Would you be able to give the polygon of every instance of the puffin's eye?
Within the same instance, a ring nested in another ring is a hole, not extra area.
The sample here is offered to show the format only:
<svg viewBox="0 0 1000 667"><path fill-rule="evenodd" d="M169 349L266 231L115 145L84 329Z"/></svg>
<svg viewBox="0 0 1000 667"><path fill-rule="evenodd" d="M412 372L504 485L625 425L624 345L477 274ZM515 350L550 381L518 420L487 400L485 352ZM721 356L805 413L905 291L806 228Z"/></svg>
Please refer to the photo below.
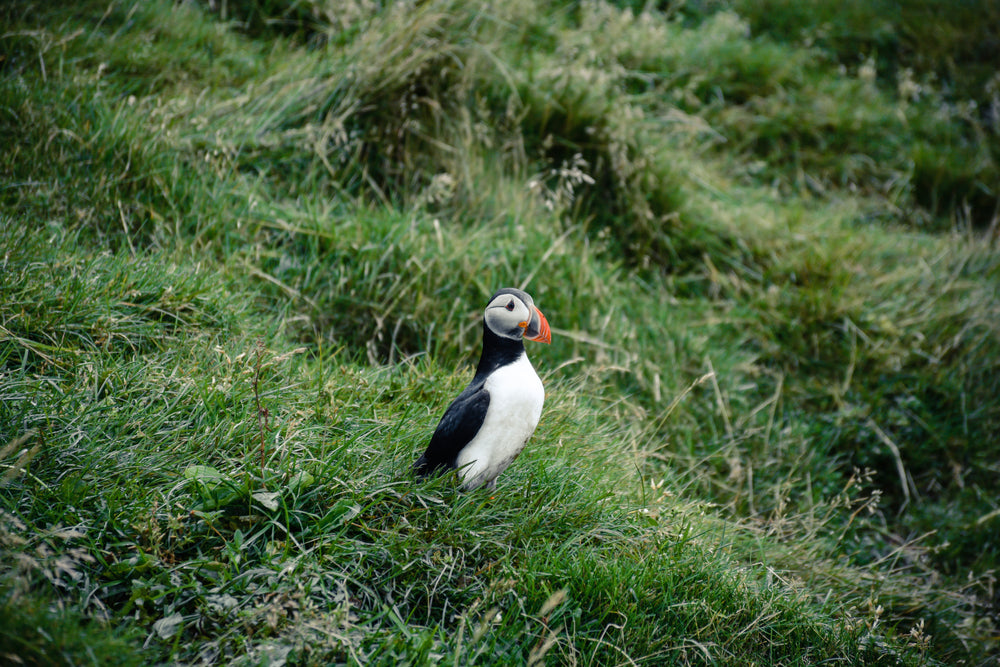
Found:
<svg viewBox="0 0 1000 667"><path fill-rule="evenodd" d="M514 301L512 300L506 305L506 309L509 311L513 311L514 307Z"/></svg>

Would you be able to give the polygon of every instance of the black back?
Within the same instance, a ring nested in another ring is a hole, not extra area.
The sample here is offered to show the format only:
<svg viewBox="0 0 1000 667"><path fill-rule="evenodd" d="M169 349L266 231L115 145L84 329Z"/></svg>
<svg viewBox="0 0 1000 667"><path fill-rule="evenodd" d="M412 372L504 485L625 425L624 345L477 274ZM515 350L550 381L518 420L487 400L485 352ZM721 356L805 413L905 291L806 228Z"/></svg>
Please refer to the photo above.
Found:
<svg viewBox="0 0 1000 667"><path fill-rule="evenodd" d="M413 466L418 474L425 475L442 470L455 468L458 454L476 436L484 421L489 406L490 396L484 385L488 376L498 368L517 361L524 352L523 340L498 336L484 324L482 353L473 379L463 392L452 402L441 419L424 453ZM508 292L520 292L519 290L502 290L493 296Z"/></svg>

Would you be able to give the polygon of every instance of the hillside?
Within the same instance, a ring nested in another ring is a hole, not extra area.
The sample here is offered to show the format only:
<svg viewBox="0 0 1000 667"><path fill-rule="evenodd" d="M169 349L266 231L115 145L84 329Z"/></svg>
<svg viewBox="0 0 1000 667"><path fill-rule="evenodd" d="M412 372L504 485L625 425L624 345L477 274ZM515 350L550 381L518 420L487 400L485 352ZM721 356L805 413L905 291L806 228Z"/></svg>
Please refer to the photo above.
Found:
<svg viewBox="0 0 1000 667"><path fill-rule="evenodd" d="M400 2L89 0L68 4L14 0L0 8L0 658L22 664L531 664L986 665L1000 657L1000 540L1000 213L1000 46L988 26L1000 23L996 3L890 2L678 2ZM500 479L495 493L459 493L452 478L418 481L409 472L446 405L470 378L479 349L482 309L495 288L524 287L552 323L553 344L528 349L546 387L546 411L526 451Z"/></svg>

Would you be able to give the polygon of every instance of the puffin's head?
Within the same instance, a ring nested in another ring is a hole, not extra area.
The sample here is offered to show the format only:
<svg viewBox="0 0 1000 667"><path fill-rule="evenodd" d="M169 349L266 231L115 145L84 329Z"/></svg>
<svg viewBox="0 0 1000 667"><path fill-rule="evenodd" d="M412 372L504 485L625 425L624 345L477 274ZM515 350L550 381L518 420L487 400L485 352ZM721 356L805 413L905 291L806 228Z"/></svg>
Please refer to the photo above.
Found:
<svg viewBox="0 0 1000 667"><path fill-rule="evenodd" d="M524 291L514 288L502 288L495 293L487 305L484 316L485 326L498 336L516 340L524 338L529 340L546 343L551 343L551 333L549 325L544 315L534 304L531 296Z"/></svg>

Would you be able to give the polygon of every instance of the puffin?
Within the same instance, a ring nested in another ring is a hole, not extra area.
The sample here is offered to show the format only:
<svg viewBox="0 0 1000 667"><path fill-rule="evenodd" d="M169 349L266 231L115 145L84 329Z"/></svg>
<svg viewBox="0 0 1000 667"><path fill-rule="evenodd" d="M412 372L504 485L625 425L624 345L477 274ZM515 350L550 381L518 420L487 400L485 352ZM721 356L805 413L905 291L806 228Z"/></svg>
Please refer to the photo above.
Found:
<svg viewBox="0 0 1000 667"><path fill-rule="evenodd" d="M529 294L518 288L500 288L489 300L483 315L483 338L481 355L473 379L444 412L424 453L412 467L421 477L457 468L463 490L468 491L484 486L494 490L497 478L521 452L538 424L544 403L544 388L525 352L524 339L550 344L552 335L548 322Z"/></svg>

